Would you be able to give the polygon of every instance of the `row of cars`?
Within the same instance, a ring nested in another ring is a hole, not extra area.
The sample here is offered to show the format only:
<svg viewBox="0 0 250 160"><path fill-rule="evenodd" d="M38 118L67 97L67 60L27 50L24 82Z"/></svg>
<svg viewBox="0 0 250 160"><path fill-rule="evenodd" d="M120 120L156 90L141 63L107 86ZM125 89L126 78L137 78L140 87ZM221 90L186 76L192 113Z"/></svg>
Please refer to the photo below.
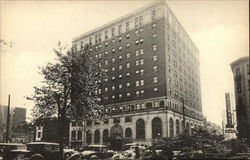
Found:
<svg viewBox="0 0 250 160"><path fill-rule="evenodd" d="M59 159L60 155L59 148L59 144L57 143L41 142L34 142L23 145L25 144L11 143L0 143L0 160L55 160ZM65 160L85 160L92 159L90 160L101 159L107 159L112 158L115 152L111 150L109 150L107 146L103 145L91 145L87 146L81 146L73 150L74 149L64 149L64 156Z"/></svg>

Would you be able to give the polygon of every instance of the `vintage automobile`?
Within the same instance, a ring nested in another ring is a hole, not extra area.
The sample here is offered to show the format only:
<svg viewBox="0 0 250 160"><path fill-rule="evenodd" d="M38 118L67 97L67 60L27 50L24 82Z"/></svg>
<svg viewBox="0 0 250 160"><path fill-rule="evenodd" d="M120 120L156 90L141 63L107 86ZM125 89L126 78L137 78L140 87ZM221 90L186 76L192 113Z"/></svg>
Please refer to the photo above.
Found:
<svg viewBox="0 0 250 160"><path fill-rule="evenodd" d="M79 152L75 154L74 154L68 159L66 160L93 160L106 159L110 158L114 155L114 151L108 150L108 147L104 145L89 145L86 150L82 151L84 152Z"/></svg>
<svg viewBox="0 0 250 160"><path fill-rule="evenodd" d="M24 159L24 154L23 154L26 150L26 146L24 144L16 143L0 143L0 160L17 160Z"/></svg>

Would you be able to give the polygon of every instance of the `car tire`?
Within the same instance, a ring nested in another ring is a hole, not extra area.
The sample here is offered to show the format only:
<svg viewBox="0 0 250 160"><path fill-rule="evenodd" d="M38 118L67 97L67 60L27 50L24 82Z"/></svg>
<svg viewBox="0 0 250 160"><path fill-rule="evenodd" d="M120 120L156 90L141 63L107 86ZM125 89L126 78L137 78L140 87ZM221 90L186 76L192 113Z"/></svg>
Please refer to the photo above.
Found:
<svg viewBox="0 0 250 160"><path fill-rule="evenodd" d="M92 156L91 155L90 160L98 160L100 159L96 156Z"/></svg>
<svg viewBox="0 0 250 160"><path fill-rule="evenodd" d="M69 153L65 153L64 158L67 159L72 155Z"/></svg>
<svg viewBox="0 0 250 160"><path fill-rule="evenodd" d="M45 160L43 156L39 154L34 154L36 155L32 155L30 159L31 160Z"/></svg>

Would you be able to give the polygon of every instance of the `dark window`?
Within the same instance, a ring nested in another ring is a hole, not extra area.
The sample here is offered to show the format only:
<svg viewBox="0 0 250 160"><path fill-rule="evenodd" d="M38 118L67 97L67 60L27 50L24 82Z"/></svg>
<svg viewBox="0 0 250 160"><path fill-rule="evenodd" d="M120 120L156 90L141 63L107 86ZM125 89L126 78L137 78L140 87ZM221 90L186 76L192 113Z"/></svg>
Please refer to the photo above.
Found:
<svg viewBox="0 0 250 160"><path fill-rule="evenodd" d="M148 102L147 104L146 102L146 108L148 109L152 108L152 102Z"/></svg>
<svg viewBox="0 0 250 160"><path fill-rule="evenodd" d="M113 121L113 123L120 123L120 118L114 118Z"/></svg>
<svg viewBox="0 0 250 160"><path fill-rule="evenodd" d="M121 34L122 32L122 25L119 25L118 28L118 34Z"/></svg>
<svg viewBox="0 0 250 160"><path fill-rule="evenodd" d="M108 143L109 136L109 132L106 128L104 131L103 129L103 143L106 144Z"/></svg>
<svg viewBox="0 0 250 160"><path fill-rule="evenodd" d="M125 133L125 138L132 138L132 129L130 128L126 128Z"/></svg>
<svg viewBox="0 0 250 160"><path fill-rule="evenodd" d="M94 133L94 142L95 144L99 144L100 142L100 131L98 130L97 129Z"/></svg>
<svg viewBox="0 0 250 160"><path fill-rule="evenodd" d="M178 118L176 121L176 134L177 136L180 132L180 126Z"/></svg>
<svg viewBox="0 0 250 160"><path fill-rule="evenodd" d="M74 140L75 140L76 136L76 131L72 131L71 134L71 139Z"/></svg>
<svg viewBox="0 0 250 160"><path fill-rule="evenodd" d="M115 28L112 28L111 31L111 35L112 37L115 36Z"/></svg>
<svg viewBox="0 0 250 160"><path fill-rule="evenodd" d="M136 123L136 139L145 139L145 124L144 120L140 119L138 119Z"/></svg>
<svg viewBox="0 0 250 160"><path fill-rule="evenodd" d="M171 118L170 117L169 121L170 135L170 137L173 137L174 135L174 128L173 119Z"/></svg>
<svg viewBox="0 0 250 160"><path fill-rule="evenodd" d="M91 144L91 140L92 136L91 135L91 131L87 131L86 136L86 142L87 144Z"/></svg>
<svg viewBox="0 0 250 160"><path fill-rule="evenodd" d="M161 119L157 117L153 119L152 122L152 137L153 139L156 138L162 137L162 126Z"/></svg>
<svg viewBox="0 0 250 160"><path fill-rule="evenodd" d="M76 126L76 122L72 122L72 126Z"/></svg>
<svg viewBox="0 0 250 160"><path fill-rule="evenodd" d="M87 122L87 126L91 126L92 125L92 121L88 120Z"/></svg>
<svg viewBox="0 0 250 160"><path fill-rule="evenodd" d="M125 116L125 122L132 122L132 117L131 116L127 116L126 118Z"/></svg>
<svg viewBox="0 0 250 160"><path fill-rule="evenodd" d="M104 119L104 124L109 124L109 119Z"/></svg>
<svg viewBox="0 0 250 160"><path fill-rule="evenodd" d="M164 107L165 105L164 101L160 101L160 107Z"/></svg>
<svg viewBox="0 0 250 160"><path fill-rule="evenodd" d="M82 131L78 131L77 138L77 140L82 140Z"/></svg>

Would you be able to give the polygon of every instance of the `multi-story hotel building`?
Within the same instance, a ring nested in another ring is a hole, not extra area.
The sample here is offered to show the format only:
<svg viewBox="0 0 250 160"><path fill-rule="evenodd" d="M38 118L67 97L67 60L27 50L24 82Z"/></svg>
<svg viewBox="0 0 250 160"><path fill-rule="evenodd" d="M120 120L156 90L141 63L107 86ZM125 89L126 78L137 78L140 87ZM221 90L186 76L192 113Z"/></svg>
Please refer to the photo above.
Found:
<svg viewBox="0 0 250 160"><path fill-rule="evenodd" d="M120 143L120 141L127 142L150 143L162 137L170 137L178 135L182 130L183 116L185 120L185 127L190 130L191 126L195 127L202 126L202 121L203 117L202 112L200 83L199 62L199 52L195 45L171 10L165 2L157 2L144 7L78 37L74 38L73 43L75 50L80 51L84 48L85 44L89 44L91 55L89 58L100 62L100 66L107 72L107 78L98 83L100 86L98 92L102 98L102 102L105 106L104 110L106 117L103 123L86 122L86 144L95 143ZM185 118L183 115L183 103L184 107Z"/></svg>
<svg viewBox="0 0 250 160"><path fill-rule="evenodd" d="M247 139L247 140L250 145L250 103L249 99L250 95L249 96L250 88L250 81L249 62L249 57L242 57L232 63L231 62L231 67L234 77L234 81L235 95L236 105L237 123L238 137L241 139Z"/></svg>

